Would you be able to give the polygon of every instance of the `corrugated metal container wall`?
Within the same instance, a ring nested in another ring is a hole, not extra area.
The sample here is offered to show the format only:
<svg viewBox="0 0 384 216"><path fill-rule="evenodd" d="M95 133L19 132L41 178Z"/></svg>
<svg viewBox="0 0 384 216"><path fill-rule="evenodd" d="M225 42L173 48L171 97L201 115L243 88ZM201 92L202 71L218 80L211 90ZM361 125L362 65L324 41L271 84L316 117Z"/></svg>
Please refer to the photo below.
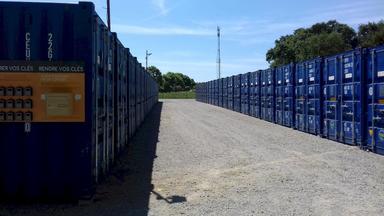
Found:
<svg viewBox="0 0 384 216"><path fill-rule="evenodd" d="M211 81L208 81L207 84L207 103L210 104L211 104Z"/></svg>
<svg viewBox="0 0 384 216"><path fill-rule="evenodd" d="M283 125L283 111L284 107L283 103L284 95L284 68L282 67L278 67L275 71L275 113L276 121L274 121L278 124Z"/></svg>
<svg viewBox="0 0 384 216"><path fill-rule="evenodd" d="M305 68L307 76L307 116L307 132L317 135L320 135L322 130L322 113L321 92L322 86L321 88L322 82L322 58L315 58L317 59L310 60L305 62Z"/></svg>
<svg viewBox="0 0 384 216"><path fill-rule="evenodd" d="M228 109L233 110L234 110L234 76L230 76L232 77L228 77L227 87L228 95Z"/></svg>
<svg viewBox="0 0 384 216"><path fill-rule="evenodd" d="M223 79L219 79L217 80L218 84L218 106L223 107Z"/></svg>
<svg viewBox="0 0 384 216"><path fill-rule="evenodd" d="M135 103L135 119L136 121L135 126L135 131L139 128L140 122L141 121L140 117L141 113L140 114L141 102L141 93L140 89L141 83L141 65L139 65L139 63L136 57L134 58L135 64Z"/></svg>
<svg viewBox="0 0 384 216"><path fill-rule="evenodd" d="M241 74L234 76L234 106L233 104L234 111L241 112Z"/></svg>
<svg viewBox="0 0 384 216"><path fill-rule="evenodd" d="M197 83L195 87L196 96L196 100L200 102L202 102L201 99L201 89L200 88L202 83Z"/></svg>
<svg viewBox="0 0 384 216"><path fill-rule="evenodd" d="M221 107L225 108L228 108L228 87L227 89L228 84L228 80L229 78L227 77L225 78L223 78L223 88L222 86L223 90L223 106Z"/></svg>
<svg viewBox="0 0 384 216"><path fill-rule="evenodd" d="M128 49L128 53L129 62L128 60L129 66L129 99L129 104L130 104L129 109L129 113L130 113L129 117L130 127L129 125L130 135L130 139L134 134L136 130L136 65L136 61L134 57L133 57Z"/></svg>
<svg viewBox="0 0 384 216"><path fill-rule="evenodd" d="M216 86L216 80L212 80L211 83L212 81L211 85L211 89L212 93L211 92L212 96L212 105L216 105L216 88L215 90Z"/></svg>
<svg viewBox="0 0 384 216"><path fill-rule="evenodd" d="M273 122L275 121L274 103L275 99L274 80L274 69L269 69L261 71L261 118L268 121Z"/></svg>
<svg viewBox="0 0 384 216"><path fill-rule="evenodd" d="M366 69L368 77L367 81L368 85L368 122L367 120L368 128L368 134L367 147L371 150L375 152L380 154L384 154L384 46L368 49L367 58Z"/></svg>
<svg viewBox="0 0 384 216"><path fill-rule="evenodd" d="M249 115L253 116L254 118L255 114L255 105L254 100L255 82L255 72L251 72L249 76Z"/></svg>
<svg viewBox="0 0 384 216"><path fill-rule="evenodd" d="M214 93L214 104L215 106L219 106L219 80L217 79L215 80L214 81L214 91L213 89Z"/></svg>
<svg viewBox="0 0 384 216"><path fill-rule="evenodd" d="M111 142L116 144L113 151L114 153L118 154L127 142L127 133L126 128L128 128L127 119L128 121L128 116L126 110L128 106L126 100L127 89L126 91L127 83L127 78L126 74L128 70L126 62L127 62L127 57L126 50L117 37L116 33L113 33L113 43L115 48L113 50L114 60L113 64L115 85L111 86L114 88L113 94L114 92L114 106L113 104L114 112L114 125L113 129L114 133L114 140Z"/></svg>
<svg viewBox="0 0 384 216"><path fill-rule="evenodd" d="M307 118L306 114L307 104L306 100L307 96L306 74L305 69L305 63L301 62L302 63L297 63L295 67L296 68L295 73L295 105L295 129L305 132L307 131Z"/></svg>
<svg viewBox="0 0 384 216"><path fill-rule="evenodd" d="M290 127L294 127L295 122L294 107L295 98L294 95L294 68L295 70L294 64L287 65L276 68L276 72L275 83L276 85L275 90L276 98L275 105L276 123L285 126Z"/></svg>
<svg viewBox="0 0 384 216"><path fill-rule="evenodd" d="M246 73L241 75L241 113L249 115L249 81L250 73Z"/></svg>
<svg viewBox="0 0 384 216"><path fill-rule="evenodd" d="M0 6L0 27L1 31L0 38L1 45L0 54L1 61L10 60L12 64L58 65L81 68L80 64L84 64L84 70L67 74L71 76L77 76L84 77L84 96L80 92L78 99L84 98L85 114L84 119L77 122L60 123L56 122L37 122L40 118L36 112L26 112L25 119L31 121L30 125L19 122L13 123L9 122L0 124L1 149L1 161L0 192L2 197L17 198L23 197L30 199L45 197L57 198L70 197L78 197L92 192L94 184L101 172L105 172L107 168L107 162L99 156L106 156L106 138L102 135L106 126L95 119L106 117L107 87L108 57L108 33L105 26L95 13L93 3L83 3L63 6L62 4L10 3L2 2ZM30 89L28 81L17 85L26 85L23 94L36 100L34 95L38 94L37 89ZM33 109L41 101L34 101L28 106ZM50 81L47 76L47 84L56 81ZM74 61L81 61L81 63L70 63ZM95 85L95 94L91 89ZM45 74L40 69L41 77ZM24 63L16 62L18 59ZM46 97L54 96L50 94Z"/></svg>
<svg viewBox="0 0 384 216"><path fill-rule="evenodd" d="M127 103L127 96L130 92L127 87L127 79L131 78L131 70L127 76L127 68L134 68L130 61L129 50L124 48L117 38L116 34L110 33L105 25L97 15L93 4L84 2L73 4L0 2L0 9L0 72L2 76L0 84L0 194L2 199L76 199L91 195L99 179L108 173L115 157L127 143L126 129L132 128L127 125L130 118L118 118L128 113L131 108Z"/></svg>
<svg viewBox="0 0 384 216"><path fill-rule="evenodd" d="M257 118L260 118L260 71L254 71L256 72L252 72L250 76L250 115Z"/></svg>

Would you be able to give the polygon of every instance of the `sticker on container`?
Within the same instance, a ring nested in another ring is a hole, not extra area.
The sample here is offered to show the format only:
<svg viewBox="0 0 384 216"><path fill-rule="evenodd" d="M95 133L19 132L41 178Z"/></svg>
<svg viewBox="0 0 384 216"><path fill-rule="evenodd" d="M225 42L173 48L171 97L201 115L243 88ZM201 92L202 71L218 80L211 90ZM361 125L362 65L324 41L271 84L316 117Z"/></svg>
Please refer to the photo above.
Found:
<svg viewBox="0 0 384 216"><path fill-rule="evenodd" d="M384 75L384 71L379 71L377 74L378 77L383 77Z"/></svg>
<svg viewBox="0 0 384 216"><path fill-rule="evenodd" d="M280 81L279 79L278 84L281 84L281 80Z"/></svg>
<svg viewBox="0 0 384 216"><path fill-rule="evenodd" d="M314 77L309 77L311 78L308 80L313 81L316 79Z"/></svg>
<svg viewBox="0 0 384 216"><path fill-rule="evenodd" d="M303 79L299 79L299 83L302 83L303 81Z"/></svg>
<svg viewBox="0 0 384 216"><path fill-rule="evenodd" d="M291 81L288 79L286 79L286 83L289 83Z"/></svg>
<svg viewBox="0 0 384 216"><path fill-rule="evenodd" d="M264 82L261 84L265 85L265 82Z"/></svg>
<svg viewBox="0 0 384 216"><path fill-rule="evenodd" d="M330 76L329 75L328 80L331 81L335 80L335 77L334 76Z"/></svg>
<svg viewBox="0 0 384 216"><path fill-rule="evenodd" d="M345 78L348 78L346 79L351 78L352 78L352 73L347 73L346 75L345 73Z"/></svg>
<svg viewBox="0 0 384 216"><path fill-rule="evenodd" d="M381 141L384 140L384 130L380 130L378 134L378 136Z"/></svg>
<svg viewBox="0 0 384 216"><path fill-rule="evenodd" d="M348 63L344 64L345 69L346 68L348 68L352 67L352 64L351 63Z"/></svg>
<svg viewBox="0 0 384 216"><path fill-rule="evenodd" d="M271 84L271 81L269 81L269 84Z"/></svg>
<svg viewBox="0 0 384 216"><path fill-rule="evenodd" d="M323 92L325 96L326 94L327 96L327 88L324 88Z"/></svg>
<svg viewBox="0 0 384 216"><path fill-rule="evenodd" d="M349 62L349 58L345 58L344 61L344 63L348 63Z"/></svg>
<svg viewBox="0 0 384 216"><path fill-rule="evenodd" d="M313 73L314 71L314 69L310 69L309 72L309 73Z"/></svg>
<svg viewBox="0 0 384 216"><path fill-rule="evenodd" d="M369 95L372 96L373 94L373 87L369 87Z"/></svg>

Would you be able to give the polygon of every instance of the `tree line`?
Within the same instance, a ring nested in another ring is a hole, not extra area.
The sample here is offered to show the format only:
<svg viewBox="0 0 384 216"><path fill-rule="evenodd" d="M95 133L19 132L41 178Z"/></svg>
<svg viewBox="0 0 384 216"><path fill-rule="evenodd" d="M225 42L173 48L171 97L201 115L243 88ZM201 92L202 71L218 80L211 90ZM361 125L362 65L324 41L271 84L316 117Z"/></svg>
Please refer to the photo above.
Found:
<svg viewBox="0 0 384 216"><path fill-rule="evenodd" d="M351 27L333 20L327 22L317 23L308 28L300 28L295 30L293 34L283 36L279 39L275 41L275 46L266 53L266 60L273 66L280 66L294 62L298 62L321 56L327 56L335 54L359 47L363 47L363 48L376 46L384 43L384 21L375 22L371 22L367 24L361 24L358 28L357 32Z"/></svg>
<svg viewBox="0 0 384 216"><path fill-rule="evenodd" d="M170 92L185 91L189 91L194 89L196 84L194 80L186 75L176 72L168 72L164 74L162 74L160 70L156 67L154 66L150 66L149 68L148 66L148 71L157 82L159 85L159 91L162 92Z"/></svg>

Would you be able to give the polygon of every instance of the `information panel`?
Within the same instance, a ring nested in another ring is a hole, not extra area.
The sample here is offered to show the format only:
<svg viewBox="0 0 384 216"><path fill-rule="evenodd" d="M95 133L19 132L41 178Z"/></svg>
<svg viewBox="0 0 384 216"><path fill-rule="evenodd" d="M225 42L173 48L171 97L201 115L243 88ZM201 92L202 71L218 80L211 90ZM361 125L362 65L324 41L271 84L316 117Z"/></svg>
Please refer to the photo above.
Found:
<svg viewBox="0 0 384 216"><path fill-rule="evenodd" d="M0 61L0 122L85 122L85 80L84 67L83 63L75 62L45 62L23 61Z"/></svg>

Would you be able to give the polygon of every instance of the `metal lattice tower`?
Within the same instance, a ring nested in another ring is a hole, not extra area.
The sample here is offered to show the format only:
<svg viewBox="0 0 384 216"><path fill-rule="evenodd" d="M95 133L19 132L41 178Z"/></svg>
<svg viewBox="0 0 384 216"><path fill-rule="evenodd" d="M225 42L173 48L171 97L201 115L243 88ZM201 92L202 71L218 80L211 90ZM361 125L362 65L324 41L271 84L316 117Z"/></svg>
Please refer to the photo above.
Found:
<svg viewBox="0 0 384 216"><path fill-rule="evenodd" d="M217 34L218 42L217 59L217 78L220 79L221 77L221 48L220 39L221 35L220 32L220 28L221 27L217 26Z"/></svg>

